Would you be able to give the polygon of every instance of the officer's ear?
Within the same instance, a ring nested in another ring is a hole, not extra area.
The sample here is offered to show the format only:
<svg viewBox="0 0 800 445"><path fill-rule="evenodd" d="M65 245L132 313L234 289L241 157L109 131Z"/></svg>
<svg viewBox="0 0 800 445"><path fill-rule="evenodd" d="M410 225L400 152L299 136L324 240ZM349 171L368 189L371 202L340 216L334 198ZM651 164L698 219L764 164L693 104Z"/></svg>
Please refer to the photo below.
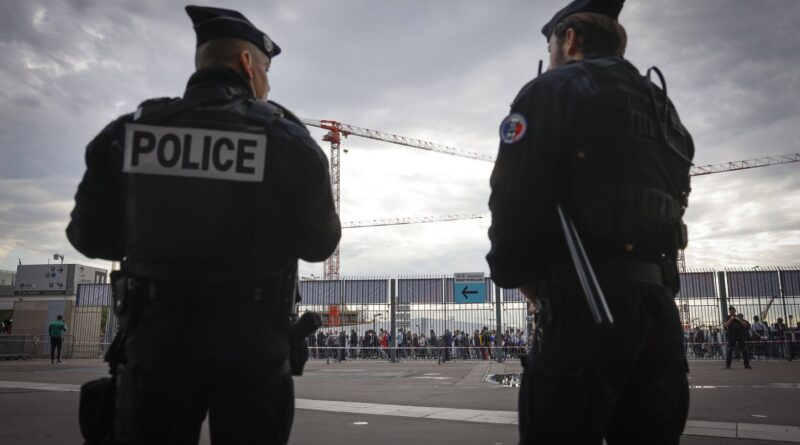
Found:
<svg viewBox="0 0 800 445"><path fill-rule="evenodd" d="M563 41L564 49L565 49L564 54L569 58L575 58L575 56L582 53L580 46L579 38L576 32L573 28L567 28Z"/></svg>
<svg viewBox="0 0 800 445"><path fill-rule="evenodd" d="M245 50L239 53L239 60L240 68L242 72L251 82L254 78L253 59L251 52Z"/></svg>

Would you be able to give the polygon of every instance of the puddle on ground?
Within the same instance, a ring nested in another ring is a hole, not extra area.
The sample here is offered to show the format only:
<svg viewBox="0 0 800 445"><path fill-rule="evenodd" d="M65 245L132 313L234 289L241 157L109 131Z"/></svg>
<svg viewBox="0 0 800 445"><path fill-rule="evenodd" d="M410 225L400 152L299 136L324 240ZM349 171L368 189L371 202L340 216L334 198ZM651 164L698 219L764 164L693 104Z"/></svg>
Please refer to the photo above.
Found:
<svg viewBox="0 0 800 445"><path fill-rule="evenodd" d="M511 373L507 374L491 374L487 376L486 381L490 383L494 383L499 384L506 387L519 387L521 382L521 377L519 373Z"/></svg>
<svg viewBox="0 0 800 445"><path fill-rule="evenodd" d="M800 389L800 383L766 383L768 384L750 385L690 385L689 388L692 389L717 389L734 388L738 389L747 388L760 388L783 389Z"/></svg>
<svg viewBox="0 0 800 445"><path fill-rule="evenodd" d="M800 383L771 383L770 386L778 388L789 389L800 389Z"/></svg>

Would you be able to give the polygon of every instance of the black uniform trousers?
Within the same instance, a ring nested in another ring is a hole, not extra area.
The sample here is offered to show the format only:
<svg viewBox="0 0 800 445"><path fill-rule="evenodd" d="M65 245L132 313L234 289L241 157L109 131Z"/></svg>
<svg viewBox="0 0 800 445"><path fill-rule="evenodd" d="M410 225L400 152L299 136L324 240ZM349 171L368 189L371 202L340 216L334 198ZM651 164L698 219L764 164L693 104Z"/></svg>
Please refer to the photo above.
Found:
<svg viewBox="0 0 800 445"><path fill-rule="evenodd" d="M148 302L137 325L125 344L127 362L136 382L135 415L137 444L198 444L202 421L208 412L212 444L287 444L293 418L294 404L293 384L288 365L288 339L273 333L266 298L257 300L251 295L218 295L214 297L184 295L177 297L159 295Z"/></svg>
<svg viewBox="0 0 800 445"><path fill-rule="evenodd" d="M749 353L746 345L745 334L739 335L729 335L727 340L726 353L726 368L730 367L732 361L734 349L738 349L741 355L744 365L745 366L749 366Z"/></svg>
<svg viewBox="0 0 800 445"><path fill-rule="evenodd" d="M601 283L615 322L612 328L599 328L595 326L576 278L572 276L553 279L540 316L541 332L526 360L519 402L521 444L601 444L604 436L608 444L622 443L677 444L686 422L689 398L687 374L688 369L683 348L683 337L677 309L670 289L652 284L615 284Z"/></svg>

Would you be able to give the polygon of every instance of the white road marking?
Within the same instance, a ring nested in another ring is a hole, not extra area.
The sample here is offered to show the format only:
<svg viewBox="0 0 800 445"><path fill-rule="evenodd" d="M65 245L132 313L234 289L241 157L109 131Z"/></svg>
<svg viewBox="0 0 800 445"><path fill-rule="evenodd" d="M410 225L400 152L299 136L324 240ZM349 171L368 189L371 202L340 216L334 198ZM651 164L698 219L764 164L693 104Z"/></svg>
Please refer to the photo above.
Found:
<svg viewBox="0 0 800 445"><path fill-rule="evenodd" d="M69 392L80 392L80 385L68 384L46 383L29 382L19 381L0 381L0 388L20 389L24 389L44 391Z"/></svg>
<svg viewBox="0 0 800 445"><path fill-rule="evenodd" d="M496 411L384 404L356 402L303 399L296 399L296 409L384 416L392 416L480 423L516 425L518 421L516 411ZM683 435L735 438L744 438L773 441L800 443L800 427L796 426L688 420ZM64 392L79 392L81 385L16 381L0 381L0 388Z"/></svg>
<svg viewBox="0 0 800 445"><path fill-rule="evenodd" d="M296 399L296 408L305 410L326 411L332 412L405 417L444 420L451 420L482 423L505 424L517 424L517 411L496 411L448 408L440 407L424 407L404 405L397 405L355 402L300 399Z"/></svg>

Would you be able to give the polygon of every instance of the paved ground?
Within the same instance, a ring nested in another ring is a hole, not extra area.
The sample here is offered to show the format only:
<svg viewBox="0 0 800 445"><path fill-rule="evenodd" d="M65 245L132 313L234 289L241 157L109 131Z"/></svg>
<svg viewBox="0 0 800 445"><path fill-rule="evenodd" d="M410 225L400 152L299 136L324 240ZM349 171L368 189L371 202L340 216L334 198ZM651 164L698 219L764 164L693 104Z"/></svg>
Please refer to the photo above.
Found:
<svg viewBox="0 0 800 445"><path fill-rule="evenodd" d="M304 376L296 379L297 409L291 444L327 443L436 444L515 444L517 439L515 411L518 389L483 382L487 374L520 371L517 363L470 362L439 364L435 362L406 362L395 364L368 361L343 363L310 362ZM722 362L690 362L691 406L684 444L730 444L734 445L800 443L800 362L753 362L754 370L746 370L736 363L732 370L724 370ZM0 362L0 442L10 445L37 444L81 444L77 423L78 385L105 374L105 365L97 360L76 360L54 367L45 360ZM200 443L209 443L205 432Z"/></svg>

